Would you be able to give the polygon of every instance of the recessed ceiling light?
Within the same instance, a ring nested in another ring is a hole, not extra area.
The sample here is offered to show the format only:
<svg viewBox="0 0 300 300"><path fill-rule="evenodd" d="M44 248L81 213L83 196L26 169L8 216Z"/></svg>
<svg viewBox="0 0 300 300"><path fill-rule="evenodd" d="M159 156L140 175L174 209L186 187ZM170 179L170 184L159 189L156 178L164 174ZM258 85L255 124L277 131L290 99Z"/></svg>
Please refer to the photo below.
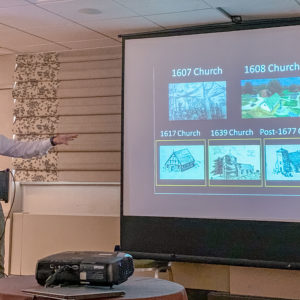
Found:
<svg viewBox="0 0 300 300"><path fill-rule="evenodd" d="M78 12L85 14L101 14L101 11L97 9L93 8L81 8L83 9L79 9Z"/></svg>

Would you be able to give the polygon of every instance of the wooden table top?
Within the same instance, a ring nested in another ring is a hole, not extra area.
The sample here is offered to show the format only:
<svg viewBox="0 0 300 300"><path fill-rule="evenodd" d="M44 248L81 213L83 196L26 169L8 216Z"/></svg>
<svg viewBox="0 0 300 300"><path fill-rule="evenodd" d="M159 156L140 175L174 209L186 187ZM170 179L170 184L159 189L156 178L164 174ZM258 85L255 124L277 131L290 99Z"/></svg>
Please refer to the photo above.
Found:
<svg viewBox="0 0 300 300"><path fill-rule="evenodd" d="M118 291L120 290L125 292L125 296L114 298L101 298L101 300L108 299L124 299L122 300L130 299L143 300L141 299L154 300L187 300L187 296L184 287L176 283L150 277L131 277L125 282L119 285L114 285L112 291ZM0 279L0 300L18 300L41 299L45 300L46 298L42 298L27 294L21 291L28 289L41 288L36 281L34 276L11 276L9 277Z"/></svg>

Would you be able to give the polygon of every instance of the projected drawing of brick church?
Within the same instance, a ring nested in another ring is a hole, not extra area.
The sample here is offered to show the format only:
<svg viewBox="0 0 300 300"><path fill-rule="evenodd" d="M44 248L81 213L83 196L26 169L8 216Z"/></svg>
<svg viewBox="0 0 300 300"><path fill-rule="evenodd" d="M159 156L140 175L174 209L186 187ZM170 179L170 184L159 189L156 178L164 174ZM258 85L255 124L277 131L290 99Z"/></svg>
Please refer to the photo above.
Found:
<svg viewBox="0 0 300 300"><path fill-rule="evenodd" d="M220 157L215 160L214 159L214 164L211 172L214 176L210 179L235 180L255 179L252 177L256 173L254 169L254 165L251 164L239 163L237 157L236 157L231 154L227 154L222 157Z"/></svg>
<svg viewBox="0 0 300 300"><path fill-rule="evenodd" d="M165 164L165 168L170 172L175 172L179 171L182 172L194 167L195 165L195 159L187 148L182 149L177 151L173 151L173 152L168 159Z"/></svg>
<svg viewBox="0 0 300 300"><path fill-rule="evenodd" d="M279 174L281 174L286 177L293 177L293 173L300 173L300 151L298 150L294 152L289 152L285 149L284 148L280 148L280 149L276 151L276 161L274 171L274 173Z"/></svg>

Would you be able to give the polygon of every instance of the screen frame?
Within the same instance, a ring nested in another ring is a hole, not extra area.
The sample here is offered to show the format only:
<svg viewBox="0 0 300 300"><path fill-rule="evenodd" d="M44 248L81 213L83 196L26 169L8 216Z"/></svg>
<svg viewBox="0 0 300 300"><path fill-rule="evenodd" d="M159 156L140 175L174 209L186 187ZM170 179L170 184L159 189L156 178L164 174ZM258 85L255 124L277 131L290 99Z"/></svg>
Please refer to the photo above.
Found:
<svg viewBox="0 0 300 300"><path fill-rule="evenodd" d="M124 186L124 125L125 121L124 117L125 49L125 40L134 39L150 38L232 31L278 27L300 25L300 16L299 18L267 19L247 21L240 23L221 23L208 25L188 27L168 30L122 35L122 96L121 129L121 182L120 191L121 195L120 222L120 249L129 253L135 258L152 259L170 261L179 261L230 265L288 269L300 269L300 255L298 250L300 246L300 228L300 222L266 221L218 219L202 219L163 217L129 216L124 215L123 210L124 200L123 196ZM185 236L185 230L189 230L192 241L188 252L180 249L180 243ZM166 243L174 233L179 231L176 227L180 228L179 243Z"/></svg>

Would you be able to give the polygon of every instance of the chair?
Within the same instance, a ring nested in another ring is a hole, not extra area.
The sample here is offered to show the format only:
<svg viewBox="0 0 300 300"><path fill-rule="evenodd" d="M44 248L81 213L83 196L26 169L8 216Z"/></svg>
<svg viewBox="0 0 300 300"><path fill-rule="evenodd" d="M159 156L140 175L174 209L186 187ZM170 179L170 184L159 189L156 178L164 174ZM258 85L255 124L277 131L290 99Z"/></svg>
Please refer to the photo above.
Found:
<svg viewBox="0 0 300 300"><path fill-rule="evenodd" d="M135 270L142 272L147 271L149 272L154 271L154 278L159 278L161 277L159 273L166 273L167 271L167 280L172 281L173 281L173 277L171 265L171 262L165 261L160 261L148 259L134 259L134 266Z"/></svg>

